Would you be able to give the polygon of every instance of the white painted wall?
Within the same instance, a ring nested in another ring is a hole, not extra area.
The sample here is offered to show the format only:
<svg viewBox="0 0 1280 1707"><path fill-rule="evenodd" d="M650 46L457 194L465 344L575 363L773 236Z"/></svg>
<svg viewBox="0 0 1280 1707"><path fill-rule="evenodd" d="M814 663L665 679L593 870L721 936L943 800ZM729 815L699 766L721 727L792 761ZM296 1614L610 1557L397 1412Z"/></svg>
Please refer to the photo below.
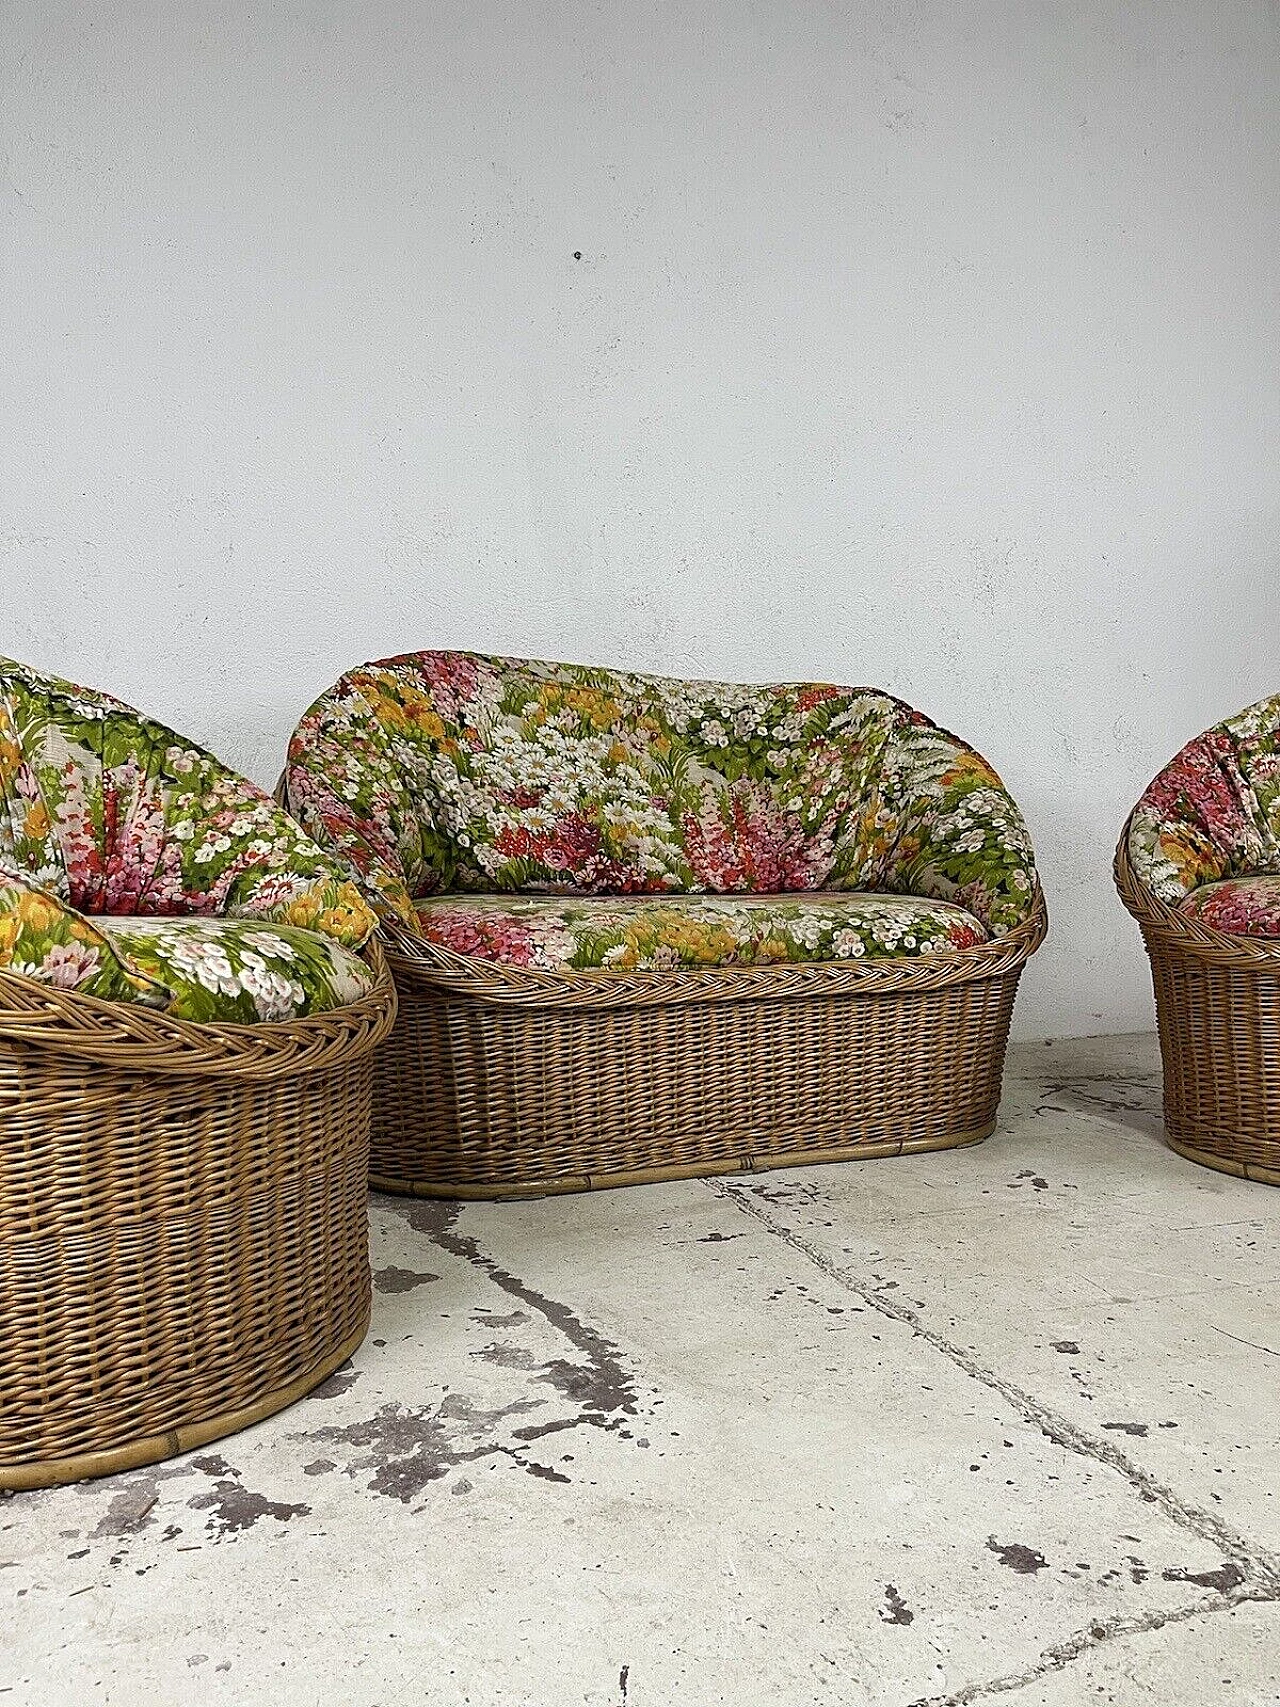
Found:
<svg viewBox="0 0 1280 1707"><path fill-rule="evenodd" d="M1147 1027L1151 1002L1136 933L1110 892L1109 860L1121 817L1149 775L1190 733L1280 685L1276 552L1280 506L1280 11L1263 0L423 0L7 1L1 22L5 143L2 650L117 691L271 782L295 716L347 664L401 648L454 645L744 679L812 676L888 686L973 740L997 762L1033 822L1056 931L1026 977L1018 1024L1023 1036Z"/></svg>

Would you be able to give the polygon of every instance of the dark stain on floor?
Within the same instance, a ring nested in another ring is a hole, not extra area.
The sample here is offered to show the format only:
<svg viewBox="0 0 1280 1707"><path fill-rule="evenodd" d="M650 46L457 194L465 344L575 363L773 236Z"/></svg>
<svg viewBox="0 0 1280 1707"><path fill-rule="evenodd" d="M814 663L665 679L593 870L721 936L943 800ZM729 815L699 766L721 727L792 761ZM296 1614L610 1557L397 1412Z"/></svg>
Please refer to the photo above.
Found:
<svg viewBox="0 0 1280 1707"><path fill-rule="evenodd" d="M192 1466L211 1478L214 1484L208 1492L192 1497L186 1502L189 1510L209 1512L205 1528L216 1539L244 1532L266 1516L285 1523L295 1517L310 1515L311 1508L304 1504L291 1504L270 1500L265 1495L245 1488L240 1478L240 1472L227 1464L220 1455L212 1454L191 1459Z"/></svg>
<svg viewBox="0 0 1280 1707"><path fill-rule="evenodd" d="M581 1408L581 1422L616 1430L626 1418L638 1416L640 1401L634 1378L626 1367L620 1349L598 1330L581 1320L569 1305L543 1295L481 1251L476 1241L457 1229L459 1205L430 1200L405 1200L400 1210L413 1229L427 1234L441 1249L483 1270L504 1293L538 1314L580 1353L580 1361L560 1359L545 1364L540 1378Z"/></svg>
<svg viewBox="0 0 1280 1707"><path fill-rule="evenodd" d="M517 1452L492 1438L499 1425L510 1417L538 1408L545 1400L524 1400L493 1410L478 1409L460 1395L448 1394L437 1407L414 1409L393 1402L381 1406L373 1416L345 1426L327 1426L312 1432L309 1438L367 1450L348 1464L346 1474L352 1477L371 1470L369 1490L409 1505L422 1495L428 1486L459 1466L499 1455L509 1456L532 1474L542 1474L545 1466L534 1467Z"/></svg>
<svg viewBox="0 0 1280 1707"><path fill-rule="evenodd" d="M1223 1594L1229 1593L1245 1581L1245 1572L1243 1567L1233 1560L1228 1560L1220 1568L1199 1572L1192 1572L1180 1567L1165 1569L1162 1573L1162 1580L1173 1583L1185 1583L1208 1589Z"/></svg>
<svg viewBox="0 0 1280 1707"><path fill-rule="evenodd" d="M988 1549L997 1555L1001 1564L1020 1574L1036 1574L1047 1567L1047 1559L1037 1550L1021 1543L1000 1544L993 1535L986 1543Z"/></svg>
<svg viewBox="0 0 1280 1707"><path fill-rule="evenodd" d="M373 1272L374 1289L381 1295L395 1295L407 1293L420 1286L439 1280L440 1276L429 1272L421 1272L394 1266L388 1266Z"/></svg>
<svg viewBox="0 0 1280 1707"><path fill-rule="evenodd" d="M884 1585L885 1602L878 1611L879 1618L886 1623L901 1626L907 1626L914 1622L914 1612L906 1606L896 1586L890 1583Z"/></svg>
<svg viewBox="0 0 1280 1707"><path fill-rule="evenodd" d="M329 1400L342 1396L352 1388L360 1378L361 1372L349 1361L342 1365L311 1391L308 1397L312 1399Z"/></svg>

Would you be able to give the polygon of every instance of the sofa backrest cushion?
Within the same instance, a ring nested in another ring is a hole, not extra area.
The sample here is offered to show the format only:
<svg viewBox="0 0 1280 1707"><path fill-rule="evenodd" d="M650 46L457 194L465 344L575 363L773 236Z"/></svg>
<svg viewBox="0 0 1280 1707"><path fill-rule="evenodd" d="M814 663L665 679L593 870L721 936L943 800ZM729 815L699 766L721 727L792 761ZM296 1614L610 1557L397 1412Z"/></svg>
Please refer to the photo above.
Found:
<svg viewBox="0 0 1280 1707"><path fill-rule="evenodd" d="M1026 834L996 775L972 750L899 700L874 689L812 684L745 685L679 681L626 671L428 650L365 665L347 674L305 715L290 745L288 803L312 833L347 856L384 909L411 920L410 900L439 890L627 893L796 891L883 886L915 807L950 788L994 791ZM1032 888L1029 844L1015 856L1022 874L1015 906L1025 912Z"/></svg>

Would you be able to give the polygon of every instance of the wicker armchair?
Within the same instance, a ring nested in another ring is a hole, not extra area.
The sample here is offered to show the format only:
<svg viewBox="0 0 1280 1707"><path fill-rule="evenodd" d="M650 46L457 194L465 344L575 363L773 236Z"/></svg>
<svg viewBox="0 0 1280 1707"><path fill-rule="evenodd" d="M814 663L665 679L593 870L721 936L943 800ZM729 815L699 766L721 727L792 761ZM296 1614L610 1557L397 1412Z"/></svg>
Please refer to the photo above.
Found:
<svg viewBox="0 0 1280 1707"><path fill-rule="evenodd" d="M0 660L0 1488L31 1488L152 1462L245 1426L300 1397L348 1356L364 1336L371 1305L365 1200L374 1050L394 1020L395 996L367 907L342 874L265 795L180 737L104 696Z"/></svg>
<svg viewBox="0 0 1280 1707"><path fill-rule="evenodd" d="M452 1197L505 1197L943 1147L980 1140L994 1127L1009 1020L1021 966L1045 934L1045 913L1023 820L993 771L973 751L897 701L870 689L686 683L594 668L428 651L354 669L310 709L293 738L280 796L315 839L344 857L381 914L401 1017L378 1063L371 1177L382 1189Z"/></svg>
<svg viewBox="0 0 1280 1707"><path fill-rule="evenodd" d="M1280 1185L1280 695L1250 707L1189 742L1147 788L1125 825L1116 854L1115 877L1121 900L1139 924L1151 965L1163 1066L1166 1137L1173 1148L1197 1162L1236 1175Z"/></svg>

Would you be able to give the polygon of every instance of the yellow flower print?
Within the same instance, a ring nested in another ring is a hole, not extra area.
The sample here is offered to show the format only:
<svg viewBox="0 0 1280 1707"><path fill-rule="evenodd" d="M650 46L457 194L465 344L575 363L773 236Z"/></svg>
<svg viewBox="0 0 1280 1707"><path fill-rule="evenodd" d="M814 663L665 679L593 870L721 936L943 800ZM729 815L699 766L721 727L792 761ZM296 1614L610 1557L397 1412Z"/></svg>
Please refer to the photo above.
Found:
<svg viewBox="0 0 1280 1707"><path fill-rule="evenodd" d="M995 787L1001 787L1000 778L991 766L978 754L969 749L957 753L948 769L941 778L941 787L948 789L961 782L973 780Z"/></svg>
<svg viewBox="0 0 1280 1707"><path fill-rule="evenodd" d="M17 912L20 928L33 934L45 935L57 920L64 915L64 909L53 899L32 891L22 893L18 903Z"/></svg>
<svg viewBox="0 0 1280 1707"><path fill-rule="evenodd" d="M35 841L42 841L50 831L50 817L43 802L36 802L28 808L23 821L23 835Z"/></svg>

